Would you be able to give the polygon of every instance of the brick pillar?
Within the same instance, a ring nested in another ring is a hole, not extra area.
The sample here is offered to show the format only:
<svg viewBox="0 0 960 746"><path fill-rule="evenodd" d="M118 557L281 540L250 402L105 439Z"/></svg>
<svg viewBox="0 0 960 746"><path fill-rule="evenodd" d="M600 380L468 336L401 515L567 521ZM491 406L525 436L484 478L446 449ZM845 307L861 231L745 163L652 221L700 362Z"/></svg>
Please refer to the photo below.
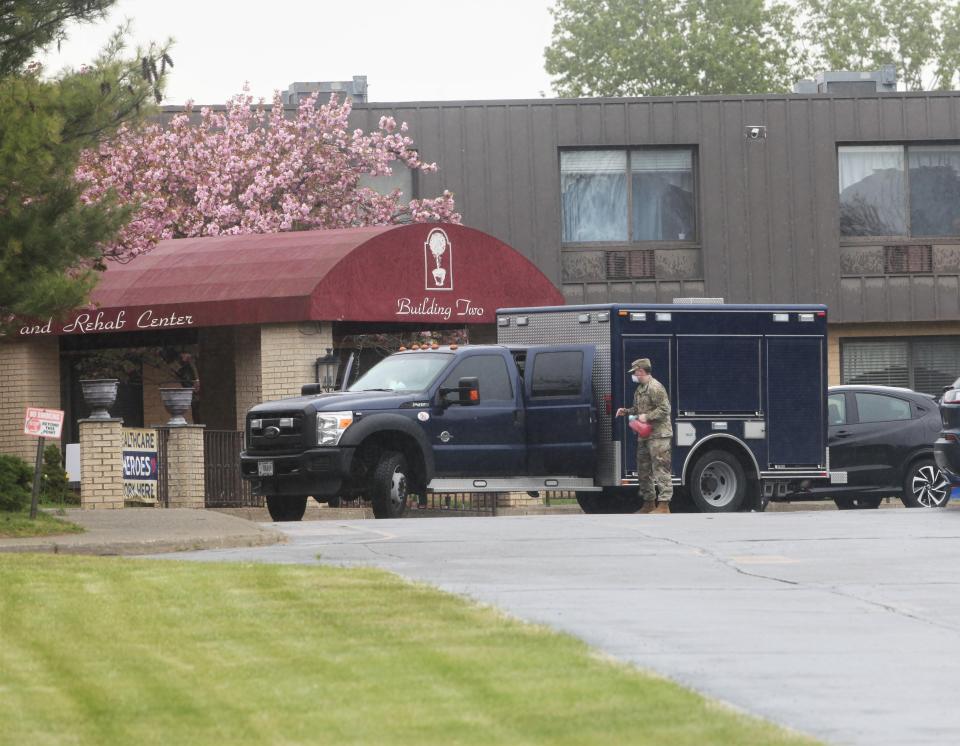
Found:
<svg viewBox="0 0 960 746"><path fill-rule="evenodd" d="M122 469L122 419L116 417L110 419L84 419L79 421L81 460L81 509L124 509Z"/></svg>
<svg viewBox="0 0 960 746"><path fill-rule="evenodd" d="M19 456L32 464L35 457L36 441L34 437L23 435L23 426L25 411L28 406L60 409L60 395L59 342L57 337L37 337L1 342L0 347L0 439L0 453Z"/></svg>
<svg viewBox="0 0 960 746"><path fill-rule="evenodd" d="M187 425L167 428L168 436L166 453L168 481L168 504L170 508L184 508L203 509L205 505L204 464L204 444L203 439L204 425Z"/></svg>
<svg viewBox="0 0 960 746"><path fill-rule="evenodd" d="M299 395L302 384L316 382L316 359L325 355L327 348L333 348L331 324L326 322L304 322L298 323L262 325L260 333L260 356L262 400L267 401Z"/></svg>

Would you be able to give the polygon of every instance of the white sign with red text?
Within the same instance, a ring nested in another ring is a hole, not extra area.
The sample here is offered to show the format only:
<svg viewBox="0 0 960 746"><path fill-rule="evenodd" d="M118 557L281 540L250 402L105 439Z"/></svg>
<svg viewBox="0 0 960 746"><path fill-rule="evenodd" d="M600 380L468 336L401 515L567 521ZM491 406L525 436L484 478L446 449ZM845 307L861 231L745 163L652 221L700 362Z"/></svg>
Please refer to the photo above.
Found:
<svg viewBox="0 0 960 746"><path fill-rule="evenodd" d="M60 439L64 417L64 412L60 410L37 408L27 408L24 425L24 434L38 437Z"/></svg>

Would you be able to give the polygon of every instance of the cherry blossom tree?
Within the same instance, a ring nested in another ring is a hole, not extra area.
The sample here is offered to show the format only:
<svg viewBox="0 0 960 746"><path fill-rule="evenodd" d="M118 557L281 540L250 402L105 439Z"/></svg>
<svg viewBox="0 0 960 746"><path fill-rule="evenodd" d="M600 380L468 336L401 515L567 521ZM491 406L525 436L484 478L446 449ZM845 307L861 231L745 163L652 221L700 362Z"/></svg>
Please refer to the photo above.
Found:
<svg viewBox="0 0 960 746"><path fill-rule="evenodd" d="M350 100L339 102L334 94L326 104L320 105L315 95L301 102L295 117L287 118L278 92L270 108L256 104L247 90L228 101L225 112L201 107L199 123L192 121L194 111L191 103L166 126L124 127L115 137L84 153L76 177L85 185L84 198L94 203L110 193L136 208L132 218L115 240L102 247L103 257L123 262L146 252L160 240L173 238L381 225L402 222L461 222L450 191L432 199L406 200L398 189L385 196L360 183L361 176L389 175L396 166L434 173L437 164L421 162L405 125L383 116L375 132L349 128Z"/></svg>

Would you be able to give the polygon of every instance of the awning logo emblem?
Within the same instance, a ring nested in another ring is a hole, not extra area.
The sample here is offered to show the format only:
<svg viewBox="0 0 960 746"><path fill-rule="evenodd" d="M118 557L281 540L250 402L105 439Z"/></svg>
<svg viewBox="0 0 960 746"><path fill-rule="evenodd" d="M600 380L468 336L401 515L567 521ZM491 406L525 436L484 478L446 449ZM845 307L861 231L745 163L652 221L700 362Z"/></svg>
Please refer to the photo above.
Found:
<svg viewBox="0 0 960 746"><path fill-rule="evenodd" d="M440 228L433 228L428 235L424 247L425 275L425 290L453 290L452 253L452 245L445 231Z"/></svg>

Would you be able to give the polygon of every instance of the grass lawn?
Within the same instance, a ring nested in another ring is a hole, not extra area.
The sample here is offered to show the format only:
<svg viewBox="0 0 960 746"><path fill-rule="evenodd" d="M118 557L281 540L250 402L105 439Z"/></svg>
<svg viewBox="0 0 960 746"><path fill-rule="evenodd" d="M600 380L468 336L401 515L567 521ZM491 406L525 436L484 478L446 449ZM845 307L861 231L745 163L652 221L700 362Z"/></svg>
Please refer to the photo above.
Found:
<svg viewBox="0 0 960 746"><path fill-rule="evenodd" d="M45 512L39 511L35 520L29 519L29 510L22 512L10 512L0 511L0 538L19 538L83 532L83 528L71 522L56 517Z"/></svg>
<svg viewBox="0 0 960 746"><path fill-rule="evenodd" d="M374 744L379 746L441 744L659 744L809 744L814 742L736 713L674 685L605 659L575 639L504 617L495 611L379 571L292 566L197 563L39 555L0 555L0 745L202 744Z"/></svg>

